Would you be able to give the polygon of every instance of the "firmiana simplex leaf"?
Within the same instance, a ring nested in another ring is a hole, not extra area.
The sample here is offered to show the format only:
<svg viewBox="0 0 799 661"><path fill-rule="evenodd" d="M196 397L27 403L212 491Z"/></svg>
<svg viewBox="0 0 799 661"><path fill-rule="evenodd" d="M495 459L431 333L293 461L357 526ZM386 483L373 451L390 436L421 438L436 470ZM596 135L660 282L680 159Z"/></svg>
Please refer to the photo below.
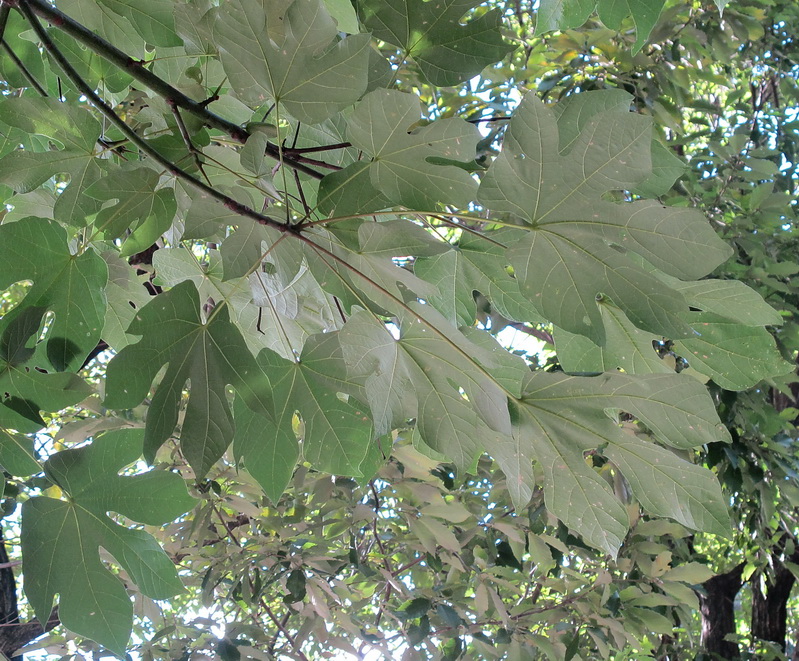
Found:
<svg viewBox="0 0 799 661"><path fill-rule="evenodd" d="M688 310L684 296L635 263L626 253L645 258L662 271L677 278L695 279L704 275L730 255L730 248L717 237L701 214L690 209L667 207L653 201L617 203L601 198L608 192L633 188L651 172L649 118L631 114L617 104L592 116L563 153L560 148L558 115L567 119L571 114L561 109L557 115L533 94L526 95L508 128L502 152L481 182L479 200L494 211L509 214L525 223L528 233L509 250L508 255L523 292L546 319L570 332L585 335L601 344L605 337L601 314L596 302L599 295L609 296L634 325L651 332L672 337L688 336L691 331L680 315Z"/></svg>
<svg viewBox="0 0 799 661"><path fill-rule="evenodd" d="M78 402L91 393L91 387L77 375L69 372L49 373L40 366L35 349L35 342L46 308L32 306L21 309L5 327L0 336L0 426L32 434L46 425L39 411L56 411Z"/></svg>
<svg viewBox="0 0 799 661"><path fill-rule="evenodd" d="M353 388L348 382L336 333L309 337L301 356L295 361L286 360L266 348L258 354L258 366L263 374L269 375L275 411L274 422L262 419L258 431L247 436L237 432L235 451L237 459L243 456L245 467L260 481L275 480L266 491L275 502L285 487L298 454L297 436L294 429L294 417L297 413L302 423L302 455L316 468L333 474L361 476L360 466L370 454L370 447L376 443L368 409L348 394ZM254 432L250 415L245 418L250 432ZM252 383L253 388L258 389L257 383Z"/></svg>
<svg viewBox="0 0 799 661"><path fill-rule="evenodd" d="M102 175L101 164L95 153L101 128L95 118L86 110L62 103L50 98L29 98L5 98L0 109L5 122L30 134L37 134L53 138L63 145L63 149L40 151L28 149L19 149L0 159L0 181L20 193L30 192L55 175L63 173L69 174L70 182L59 195L54 207L54 218L62 222L79 227L85 224L87 217L99 209L100 203L84 195L85 188L97 180Z"/></svg>
<svg viewBox="0 0 799 661"><path fill-rule="evenodd" d="M566 524L582 534L590 544L615 555L627 530L627 514L607 483L585 462L584 453L598 449L620 469L645 509L660 516L668 516L693 529L729 535L729 522L726 505L716 478L710 471L695 465L621 427L608 413L621 410L640 420L658 441L682 449L717 441L729 441L729 434L719 421L712 402L703 385L689 376L658 374L635 376L609 373L595 377L576 377L540 372L526 376L523 395L518 406L518 423L514 429L514 444L519 445L532 442L534 454L544 470L546 506ZM518 470L508 453L499 459L506 473L513 474Z"/></svg>
<svg viewBox="0 0 799 661"><path fill-rule="evenodd" d="M0 291L19 281L30 280L33 284L23 302L0 320L0 333L28 306L38 306L51 311L54 316L44 341L40 344L41 366L50 365L58 371L74 370L80 367L86 357L96 346L103 327L106 302L104 292L108 274L105 262L90 248L77 256L70 252L66 233L60 225L50 220L30 217L0 227Z"/></svg>
<svg viewBox="0 0 799 661"><path fill-rule="evenodd" d="M133 608L125 587L101 562L98 547L103 547L126 572L142 593L154 599L166 599L181 591L182 585L172 562L149 533L117 525L107 514L113 511L140 523L159 525L171 521L191 508L194 501L188 494L183 480L176 474L159 470L121 477L118 472L141 456L142 431L138 429L109 431L88 445L56 453L44 464L47 476L69 496L68 501L39 496L25 502L22 509L22 547L26 565L25 592L40 621L47 622L55 594L60 594L59 618L68 629L97 641L117 655L124 655L132 626Z"/></svg>
<svg viewBox="0 0 799 661"><path fill-rule="evenodd" d="M631 51L635 55L646 42L660 15L666 0L541 0L538 10L536 25L536 36L552 31L577 28L587 20L592 11L596 9L602 22L608 27L614 30L620 30L624 20L631 16L636 28L636 40Z"/></svg>
<svg viewBox="0 0 799 661"><path fill-rule="evenodd" d="M464 208L474 198L476 183L467 171L451 163L472 161L480 135L476 127L458 118L440 119L420 128L413 129L420 121L421 109L418 98L398 91L381 89L370 92L356 107L349 119L347 136L351 143L372 159L368 166L361 162L353 163L322 182L319 196L323 210L343 208L357 212L372 211L378 208L358 208L364 203L403 205L412 209L429 210L444 202ZM364 186L375 193L368 195Z"/></svg>
<svg viewBox="0 0 799 661"><path fill-rule="evenodd" d="M486 437L492 430L509 435L511 427L505 391L472 357L494 365L494 356L468 340L433 310L425 310L423 319L408 320L403 324L400 339L395 341L386 328L365 312L358 312L350 317L340 333L344 358L350 369L350 378L364 387L378 434L403 425L408 418L415 417L417 427L425 443L448 457L460 467L467 468L485 447ZM418 306L414 308L418 312L425 306Z"/></svg>
<svg viewBox="0 0 799 661"><path fill-rule="evenodd" d="M413 58L428 81L433 85L446 86L455 85L479 73L486 67L502 59L514 47L502 40L500 11L493 10L463 22L464 16L480 3L476 0L359 0L358 5L361 19L375 37L402 49L406 55Z"/></svg>
<svg viewBox="0 0 799 661"><path fill-rule="evenodd" d="M257 107L271 101L281 104L298 120L312 124L320 122L353 103L365 92L368 80L369 52L369 34L354 35L338 41L336 24L321 0L296 0L290 3L265 3L260 0L231 0L218 9L213 25L213 35L221 53L222 62L231 84L243 100Z"/></svg>
<svg viewBox="0 0 799 661"><path fill-rule="evenodd" d="M184 281L156 298L140 310L128 330L129 334L143 336L139 342L124 347L110 362L107 373L105 407L113 409L135 408L145 398L159 370L167 364L166 372L157 387L147 414L144 448L147 459L152 460L157 450L172 434L177 424L181 397L186 384L190 381L190 394L181 431L181 448L198 476L203 476L222 455L233 439L234 424L226 389L231 384L255 411L271 417L271 402L266 380L258 381L262 387L257 393L248 386L258 368L239 331L229 320L227 305L221 304L213 310L207 322L202 319L198 292L192 282Z"/></svg>

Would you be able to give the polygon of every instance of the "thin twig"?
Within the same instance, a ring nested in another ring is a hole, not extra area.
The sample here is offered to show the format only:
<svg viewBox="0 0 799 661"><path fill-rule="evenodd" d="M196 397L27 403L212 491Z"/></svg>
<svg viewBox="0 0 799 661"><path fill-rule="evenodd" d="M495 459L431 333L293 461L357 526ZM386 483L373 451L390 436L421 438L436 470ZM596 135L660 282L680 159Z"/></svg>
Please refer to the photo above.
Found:
<svg viewBox="0 0 799 661"><path fill-rule="evenodd" d="M278 629L286 638L294 650L298 658L302 661L309 661L300 648L296 640L288 631L282 623L276 616L272 610L263 598L260 598L259 602L261 606Z"/></svg>
<svg viewBox="0 0 799 661"><path fill-rule="evenodd" d="M407 563L393 572L392 571L392 576L396 577L401 574L422 562L425 560L425 556L419 556L414 560Z"/></svg>
<svg viewBox="0 0 799 661"><path fill-rule="evenodd" d="M16 0L17 7L28 17L23 8L27 8L28 12L41 16L62 31L121 69L154 92L199 118L206 126L219 130L229 135L239 143L245 143L251 134L246 129L208 110L205 103L195 101L144 67L142 62L133 58L70 17L49 4L48 0ZM266 153L272 158L315 179L321 179L324 175L307 166L303 160L292 158L280 158L279 146L267 142Z"/></svg>
<svg viewBox="0 0 799 661"><path fill-rule="evenodd" d="M6 28L8 19L10 12L10 6L6 4L0 4L0 39L4 38Z"/></svg>
<svg viewBox="0 0 799 661"><path fill-rule="evenodd" d="M553 336L547 332L519 322L509 322L508 326L517 330L523 332L549 344L554 344Z"/></svg>
<svg viewBox="0 0 799 661"><path fill-rule="evenodd" d="M194 145L192 141L182 117L179 109L173 100L168 99L167 102L174 116L180 133L187 149L192 156L196 166L203 176L210 187L212 185L200 159L201 152Z"/></svg>
<svg viewBox="0 0 799 661"><path fill-rule="evenodd" d="M512 119L512 116L494 116L496 117L478 118L474 119L470 119L464 120L470 123L476 124L481 123L487 123L503 121L508 121Z"/></svg>
<svg viewBox="0 0 799 661"><path fill-rule="evenodd" d="M284 149L284 153L295 154L301 154L337 150L352 147L352 144L348 142L342 142L331 145L324 145L315 147L295 148L295 147Z"/></svg>

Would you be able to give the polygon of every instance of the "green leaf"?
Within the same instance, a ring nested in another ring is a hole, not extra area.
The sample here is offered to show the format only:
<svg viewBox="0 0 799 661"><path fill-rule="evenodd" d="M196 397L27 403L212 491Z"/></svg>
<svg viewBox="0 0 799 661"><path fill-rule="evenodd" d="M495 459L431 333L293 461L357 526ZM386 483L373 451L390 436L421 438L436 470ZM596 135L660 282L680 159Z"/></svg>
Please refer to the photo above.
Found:
<svg viewBox="0 0 799 661"><path fill-rule="evenodd" d="M173 5L155 0L101 0L101 4L105 5L116 13L127 18L141 37L154 46L182 46L183 42L175 32L175 24L173 12Z"/></svg>
<svg viewBox="0 0 799 661"><path fill-rule="evenodd" d="M26 565L25 593L41 622L48 621L55 593L60 594L59 619L70 630L95 640L117 655L124 655L131 630L133 615L132 605L124 586L101 562L99 552L100 545L122 566L142 593L154 599L167 599L184 589L172 562L149 533L120 526L106 515L109 510L141 523L159 525L169 522L190 509L194 502L188 495L183 481L177 474L161 471L119 477L118 472L141 456L142 430L131 429L109 432L97 438L90 445L57 453L46 462L45 469L48 476L69 495L69 500L63 501L45 497L35 497L23 503L21 543Z"/></svg>
<svg viewBox="0 0 799 661"><path fill-rule="evenodd" d="M245 469L260 485L273 504L277 504L290 481L299 456L299 448L296 437L292 430L291 421L286 425L277 426L267 418L251 410L241 399L237 398L234 404L235 433L233 443L233 452L236 462Z"/></svg>
<svg viewBox="0 0 799 661"><path fill-rule="evenodd" d="M683 294L691 307L714 314L747 326L782 325L783 319L779 312L769 305L758 293L742 282L734 280L704 280L689 282L683 282L672 279L667 281Z"/></svg>
<svg viewBox="0 0 799 661"><path fill-rule="evenodd" d="M40 472L42 468L34 448L34 443L32 439L24 435L0 429L0 465L13 476L26 477Z"/></svg>
<svg viewBox="0 0 799 661"><path fill-rule="evenodd" d="M219 251L209 251L208 264L201 264L191 252L185 249L158 250L153 258L158 284L173 286L185 280L191 280L199 290L201 300L212 299L217 302L227 301L231 308L231 320L243 335L248 348L255 356L262 348L269 348L285 358L293 360L309 335L336 329L340 323L340 315L331 297L323 291L308 268L304 266L302 253L284 241L270 253L266 264L270 273L256 272L245 278L223 280L224 273ZM267 233L271 242L276 237Z"/></svg>
<svg viewBox="0 0 799 661"><path fill-rule="evenodd" d="M646 42L660 15L665 4L665 0L599 0L597 10L600 18L605 25L614 30L621 30L624 19L631 15L636 27L636 40L632 49L633 54L637 54Z"/></svg>
<svg viewBox="0 0 799 661"><path fill-rule="evenodd" d="M56 140L63 145L63 149L51 151L35 151L27 148L15 151L0 159L0 180L20 194L33 190L55 175L64 173L70 175L70 182L58 197L54 209L54 215L57 220L79 227L86 224L86 217L99 210L99 203L84 196L84 189L101 176L100 162L95 157L96 141L100 134L100 125L89 112L74 106L64 104L49 98L6 98L0 105L0 114L5 122L30 134L42 135Z"/></svg>
<svg viewBox="0 0 799 661"><path fill-rule="evenodd" d="M81 77L96 88L104 89L111 93L118 93L128 88L133 78L125 71L120 69L97 53L87 48L83 48L76 40L58 29L54 28L49 31L50 37L59 49L68 59ZM127 20L115 14L93 0L77 0L78 3L85 6L92 17L110 15L124 24L118 29L111 30L117 34L110 40L133 57L144 57L144 43L137 35ZM70 0L59 4L59 9L74 17L78 17L67 6L73 4ZM69 90L73 87L66 77L62 77L62 86ZM51 61L50 65L56 75L64 73ZM93 22L81 22L85 25ZM128 32L122 35L122 29ZM95 29L98 33L102 34L102 31Z"/></svg>
<svg viewBox="0 0 799 661"><path fill-rule="evenodd" d="M603 320L606 336L605 345L600 347L584 336L572 334L555 328L554 335L558 360L564 371L572 373L599 372L609 372L618 369L630 374L667 373L673 371L664 361L659 358L653 346L653 342L660 342L662 338L640 330L633 325L621 310L606 300L601 300L598 304Z"/></svg>
<svg viewBox="0 0 799 661"><path fill-rule="evenodd" d="M266 387L254 393L247 384L257 370L255 362L240 333L229 320L228 306L220 303L207 321L202 318L197 288L186 280L160 295L140 310L127 332L143 336L139 342L126 346L110 361L107 372L105 407L112 409L134 408L145 398L159 370L168 365L149 406L144 443L145 455L150 462L158 449L171 435L177 424L182 393L187 381L191 381L191 390L180 435L182 451L198 477L204 476L225 451L233 438L234 425L226 390L228 384L234 386L252 408L266 416L271 415L270 395Z"/></svg>
<svg viewBox="0 0 799 661"><path fill-rule="evenodd" d="M686 315L695 331L695 337L682 339L674 343L674 350L687 359L691 367L712 378L720 386L729 390L741 390L754 386L764 378L785 374L791 371L792 365L782 358L770 333L765 328L746 326L709 312L693 312Z"/></svg>
<svg viewBox="0 0 799 661"><path fill-rule="evenodd" d="M359 468L367 455L369 445L375 442L372 424L367 410L355 399L346 395L353 388L348 383L336 334L311 336L298 360L289 362L268 349L258 355L258 364L263 373L269 375L275 407L275 422L264 428L263 435L278 439L268 441L265 449L260 449L253 438L247 445L251 455L267 451L274 443L286 447L279 451L284 458L295 452L297 440L293 427L294 414L298 413L304 427L301 434L303 457L316 468L333 474L360 476L361 472Z"/></svg>
<svg viewBox="0 0 799 661"><path fill-rule="evenodd" d="M596 6L597 0L541 0L536 17L535 35L539 36L551 31L572 29L581 26L588 18Z"/></svg>
<svg viewBox="0 0 799 661"><path fill-rule="evenodd" d="M231 84L241 99L256 107L271 101L283 105L294 118L306 123L318 123L355 102L365 91L368 79L369 57L369 36L360 34L337 40L337 26L321 0L296 0L290 3L263 3L259 0L232 0L217 11L213 25L214 39L220 50L222 62Z"/></svg>
<svg viewBox="0 0 799 661"><path fill-rule="evenodd" d="M671 188L677 179L681 177L687 170L686 164L674 154L672 150L665 146L657 139L653 139L651 148L652 164L652 174L631 191L635 194L650 198L666 194Z"/></svg>
<svg viewBox="0 0 799 661"><path fill-rule="evenodd" d="M595 546L615 555L627 529L627 513L613 494L609 485L584 461L584 453L598 448L618 465L642 504L654 513L673 518L686 526L723 535L730 534L726 507L714 474L644 440L633 436L609 416L615 409L633 415L647 427L658 441L680 448L687 448L712 442L730 440L727 431L720 423L709 395L702 384L684 375L643 375L606 374L596 377L570 377L560 374L538 372L527 375L514 433L518 446L530 444L545 473L544 494L548 509ZM530 473L529 467L512 463L506 458L496 457L506 474Z"/></svg>
<svg viewBox="0 0 799 661"><path fill-rule="evenodd" d="M310 269L316 280L324 286L326 291L339 299L339 305L346 310L355 305L363 307L371 300L382 310L402 310L408 292L413 292L421 298L432 296L435 290L430 284L418 278L409 270L401 267L385 254L374 254L361 248L362 241L369 239L367 223L361 223L357 236L351 236L349 232L341 232L340 224L335 234L324 228L316 228L305 235L313 241L304 244L303 249Z"/></svg>
<svg viewBox="0 0 799 661"><path fill-rule="evenodd" d="M70 373L48 373L39 366L39 359L35 355L35 340L38 335L45 308L32 306L13 310L16 314L4 328L0 337L0 404L0 426L16 429L31 434L46 425L39 414L39 410L56 411L78 402L91 393L91 388L77 375Z"/></svg>
<svg viewBox="0 0 799 661"><path fill-rule="evenodd" d="M440 86L456 85L478 74L486 67L504 58L514 47L503 41L501 31L501 12L494 10L461 20L480 4L479 0L359 0L358 4L361 20L376 38L401 48L406 56L412 57L429 83Z"/></svg>
<svg viewBox="0 0 799 661"><path fill-rule="evenodd" d="M318 202L320 212L330 217L363 214L381 210L391 206L390 202L374 184L371 177L372 172L370 163L365 160L351 164L343 169L326 175L320 183Z"/></svg>
<svg viewBox="0 0 799 661"><path fill-rule="evenodd" d="M170 226L176 211L176 203L173 189L167 188L156 190L160 177L158 172L149 168L140 167L133 169L117 169L108 173L85 190L85 195L104 202L115 200L114 204L104 206L98 213L94 221L95 228L107 239L116 239L131 227L134 231L134 235L146 224L153 224L162 229L158 236ZM130 237L123 248L123 256L134 254L126 244L132 240Z"/></svg>
<svg viewBox="0 0 799 661"><path fill-rule="evenodd" d="M351 115L348 124L348 140L372 159L368 169L371 185L393 204L400 204L413 209L433 210L439 201L465 208L474 197L476 184L468 172L447 162L467 162L473 159L479 137L476 127L458 118L441 119L421 128L410 131L420 121L421 107L416 97L393 90L380 89L367 94ZM358 162L341 171L352 178L355 171L360 171L363 167ZM432 158L440 159L444 164L433 164ZM355 176L353 181L358 182L360 177Z"/></svg>
<svg viewBox="0 0 799 661"><path fill-rule="evenodd" d="M693 530L709 531L730 538L732 530L729 518L728 505L718 482L707 469L685 461L670 451L650 443L643 443L631 435L618 437L614 443L605 450L606 454L622 472L640 503L650 513L673 518Z"/></svg>
<svg viewBox="0 0 799 661"><path fill-rule="evenodd" d="M105 3L92 0L63 0L59 4L59 9L85 26L94 31L111 43L132 57L142 59L144 55L145 44L129 20L124 16L114 11ZM61 49L62 43L69 41L76 45L74 38L58 42ZM54 30L53 35L58 35L60 31Z"/></svg>
<svg viewBox="0 0 799 661"><path fill-rule="evenodd" d="M125 332L133 321L138 310L148 303L152 297L144 284L149 278L147 274L138 274L135 269L122 259L115 250L102 252L101 256L108 267L109 277L106 289L107 305L103 330L101 336L104 341L117 352L134 340Z"/></svg>
<svg viewBox="0 0 799 661"><path fill-rule="evenodd" d="M351 34L357 34L359 31L358 19L354 8L350 0L325 0L325 4L328 11L335 20L339 30Z"/></svg>
<svg viewBox="0 0 799 661"><path fill-rule="evenodd" d="M403 424L406 419L414 417L422 440L433 449L442 453L463 469L467 468L484 448L492 429L500 434L510 434L511 427L507 406L507 395L474 359L492 366L496 361L493 355L468 340L432 310L420 311L424 306L415 306L413 310L421 316L403 323L400 339L395 341L386 327L364 311L353 314L340 332L344 358L349 367L350 378L364 387L378 434Z"/></svg>
<svg viewBox="0 0 799 661"><path fill-rule="evenodd" d="M609 296L635 326L671 337L681 337L691 332L680 316L688 307L682 295L635 263L636 252L665 272L679 278L699 278L727 258L731 249L712 232L702 215L690 209L664 207L652 201L616 203L600 198L608 192L636 186L651 170L649 119L625 111L614 101L610 109L593 115L565 153L559 153L559 125L555 113L532 94L526 95L511 121L500 156L496 159L481 183L478 199L486 206L526 221L528 233L507 252L523 292L546 319L570 332L588 336L598 343L604 342L604 327L596 301L599 295ZM571 114L560 110L564 122Z"/></svg>
<svg viewBox="0 0 799 661"><path fill-rule="evenodd" d="M22 37L23 33L28 29L28 25L21 13L11 12L8 17L3 37L4 41L15 55L25 64L28 70L35 79L40 81L44 79L45 73L44 61L37 44ZM21 88L29 86L29 82L21 72L16 62L9 55L4 48L0 53L0 78L12 88Z"/></svg>
<svg viewBox="0 0 799 661"><path fill-rule="evenodd" d="M478 291L488 298L499 313L509 319L521 322L537 321L540 317L536 307L521 294L518 281L507 272L509 261L505 253L508 248L524 234L517 230L493 231L482 237L464 232L454 249L436 256L417 258L414 263L414 273L422 279L437 286L438 293L426 299L452 324L469 326L474 322L477 308L473 292Z"/></svg>
<svg viewBox="0 0 799 661"><path fill-rule="evenodd" d="M104 290L108 275L106 264L91 248L78 255L71 254L67 241L67 233L56 223L46 219L28 218L0 227L0 291L21 280L32 280L33 284L22 304L6 315L0 322L0 334L25 307L36 306L45 308L55 315L39 348L42 356L38 366L45 367L49 364L58 371L75 370L81 366L85 358L95 347L100 337L105 314L105 299Z"/></svg>

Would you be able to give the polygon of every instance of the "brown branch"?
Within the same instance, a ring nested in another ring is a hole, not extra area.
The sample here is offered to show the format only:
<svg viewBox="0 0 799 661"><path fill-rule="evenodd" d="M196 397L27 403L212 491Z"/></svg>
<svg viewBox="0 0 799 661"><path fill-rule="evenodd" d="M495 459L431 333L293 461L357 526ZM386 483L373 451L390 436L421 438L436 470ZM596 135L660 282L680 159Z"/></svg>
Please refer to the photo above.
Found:
<svg viewBox="0 0 799 661"><path fill-rule="evenodd" d="M520 331L528 334L540 340L550 344L555 344L552 336L549 332L518 322L509 322L508 326Z"/></svg>
<svg viewBox="0 0 799 661"><path fill-rule="evenodd" d="M15 4L29 20L29 14L37 14L77 41L115 65L157 94L197 117L208 127L222 131L238 142L243 143L250 137L250 131L208 110L206 103L196 101L145 68L142 62L131 57L95 33L54 7L46 0L13 0ZM271 142L266 144L266 153L272 158L315 179L321 179L324 175L307 166L300 158L281 158L280 148ZM5 5L12 4L6 0Z"/></svg>
<svg viewBox="0 0 799 661"><path fill-rule="evenodd" d="M50 38L48 34L33 12L27 1L20 0L17 6L31 24L45 51L49 54L80 92L143 153L156 162L168 172L219 202L235 213L249 218L260 224L274 228L281 232L296 232L295 228L290 227L270 217L264 215L209 186L164 157L139 135L110 107L76 71Z"/></svg>
<svg viewBox="0 0 799 661"><path fill-rule="evenodd" d="M316 147L298 148L293 147L289 148L284 148L284 153L295 154L300 154L330 151L352 147L352 144L348 142L343 142L330 145L324 145Z"/></svg>
<svg viewBox="0 0 799 661"><path fill-rule="evenodd" d="M288 631L280 620L276 616L272 610L263 598L260 598L259 603L261 606L278 629L278 631L284 635L290 644L297 656L302 661L308 661L307 657L305 656L296 640Z"/></svg>
<svg viewBox="0 0 799 661"><path fill-rule="evenodd" d="M0 4L0 39L4 38L5 31L7 24L8 19L10 12L10 6L7 4Z"/></svg>

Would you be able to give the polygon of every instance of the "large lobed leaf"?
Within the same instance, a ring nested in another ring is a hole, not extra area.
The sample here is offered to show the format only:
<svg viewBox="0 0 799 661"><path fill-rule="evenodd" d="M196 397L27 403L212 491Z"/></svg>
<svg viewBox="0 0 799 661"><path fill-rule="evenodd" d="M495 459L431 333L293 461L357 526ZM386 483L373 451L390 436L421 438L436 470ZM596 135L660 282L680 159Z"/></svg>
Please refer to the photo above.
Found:
<svg viewBox="0 0 799 661"><path fill-rule="evenodd" d="M38 496L25 502L22 511L22 550L25 561L25 593L40 621L47 622L55 594L60 594L59 618L68 629L96 640L117 655L124 655L132 627L133 607L125 587L100 561L99 547L105 549L124 570L142 593L154 599L166 599L181 591L182 585L172 561L148 533L119 525L107 515L110 510L142 524L160 525L173 520L190 509L194 501L188 494L182 479L176 474L160 471L120 476L119 471L139 458L142 447L142 430L132 429L107 432L86 446L57 453L44 464L47 476L68 495L67 501Z"/></svg>
<svg viewBox="0 0 799 661"><path fill-rule="evenodd" d="M430 84L441 86L456 85L481 72L485 67L502 59L514 48L502 40L501 31L501 15L499 10L490 10L463 23L462 19L481 2L474 0L359 0L358 6L361 19L375 37L402 49L405 55L413 58Z"/></svg>
<svg viewBox="0 0 799 661"><path fill-rule="evenodd" d="M658 441L682 449L717 441L729 441L729 434L719 421L712 402L703 385L689 376L657 374L638 376L611 373L595 377L577 377L539 372L525 377L523 396L517 406L518 423L514 429L513 443L516 448L528 446L544 470L544 494L548 509L570 527L582 534L588 543L615 555L628 528L628 515L609 485L585 460L585 454L597 451L612 461L631 486L634 494L649 513L671 517L690 528L729 535L729 517L719 484L713 474L619 425L611 414L617 411L629 413L642 422ZM504 454L497 457L508 477L522 475L521 483L532 481L529 460L522 454L521 462L503 447ZM527 491L510 484L515 502L526 503Z"/></svg>
<svg viewBox="0 0 799 661"><path fill-rule="evenodd" d="M97 344L103 327L106 303L104 291L108 276L106 263L90 248L81 254L74 255L70 252L66 231L54 221L38 218L26 218L0 227L0 291L19 281L29 280L33 283L23 302L0 320L0 334L28 307L35 306L51 311L54 316L44 340L38 346L39 366L50 366L58 371L76 370Z"/></svg>
<svg viewBox="0 0 799 661"><path fill-rule="evenodd" d="M375 90L366 95L349 117L347 136L352 145L372 159L367 162L359 161L325 178L320 189L320 208L327 213L333 210L338 214L366 213L392 205L402 205L412 209L433 210L441 202L465 208L473 198L477 187L469 173L457 165L473 160L479 136L476 127L458 118L438 120L426 126L415 128L420 122L421 107L417 97L394 90Z"/></svg>
<svg viewBox="0 0 799 661"><path fill-rule="evenodd" d="M53 176L64 173L69 175L70 181L57 198L53 210L54 218L63 223L79 227L85 225L87 218L100 209L100 202L85 195L85 188L101 178L103 162L96 157L97 143L101 130L100 124L86 109L64 104L49 98L7 98L2 101L0 112L4 122L23 131L29 135L40 135L57 140L64 148L53 150L38 150L29 145L13 152L0 159L0 180L19 194L34 190Z"/></svg>
<svg viewBox="0 0 799 661"><path fill-rule="evenodd" d="M0 410L0 427L10 428L27 433L33 433L45 426L45 422L40 415L40 411L53 412L77 403L91 393L91 387L76 374L67 372L47 373L35 354L35 344L46 309L42 307L31 306L22 308L5 327L0 335Z"/></svg>
<svg viewBox="0 0 799 661"><path fill-rule="evenodd" d="M222 62L231 85L241 98L256 107L273 101L281 104L298 120L309 123L320 122L356 101L366 91L369 62L369 35L361 34L337 40L337 26L321 0L301 0L274 2L263 0L230 0L216 12L213 23L214 40L220 50Z"/></svg>
<svg viewBox="0 0 799 661"><path fill-rule="evenodd" d="M159 447L171 436L177 424L183 389L189 381L191 390L181 431L181 449L198 476L203 476L223 454L233 439L234 425L226 388L232 384L251 406L263 415L269 417L272 409L269 390L262 387L256 394L248 385L257 370L254 360L237 328L230 322L227 304L218 306L206 322L202 318L198 293L192 281L184 281L156 298L141 309L128 329L127 333L142 336L141 340L125 347L110 361L107 372L105 407L113 409L135 408L146 397L159 370L166 365L166 372L157 386L148 410L144 443L145 456L151 461Z"/></svg>
<svg viewBox="0 0 799 661"><path fill-rule="evenodd" d="M680 314L689 310L683 295L638 264L641 257L672 277L694 279L703 276L729 256L730 248L716 236L700 213L690 209L666 207L654 201L614 202L602 197L613 191L631 189L650 173L650 119L632 114L602 92L580 95L579 101L569 101L556 112L544 105L534 94L526 95L511 121L502 151L482 181L478 199L489 208L520 220L529 231L507 252L522 291L546 319L570 332L584 335L602 344L606 333L596 298L608 295L636 326L661 335L684 337L692 332ZM571 103L580 104L580 119L568 110Z"/></svg>

